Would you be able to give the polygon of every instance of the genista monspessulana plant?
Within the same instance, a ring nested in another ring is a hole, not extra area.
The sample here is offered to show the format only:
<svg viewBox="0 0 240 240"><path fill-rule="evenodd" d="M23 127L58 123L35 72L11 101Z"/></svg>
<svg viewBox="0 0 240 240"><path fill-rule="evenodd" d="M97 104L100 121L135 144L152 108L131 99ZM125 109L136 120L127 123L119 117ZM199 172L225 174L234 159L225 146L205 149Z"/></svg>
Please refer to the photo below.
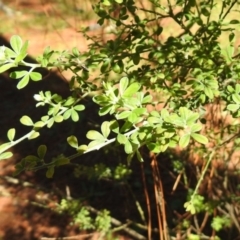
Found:
<svg viewBox="0 0 240 240"><path fill-rule="evenodd" d="M237 148L239 141L240 91L240 80L239 50L236 44L236 36L240 23L237 16L239 6L238 1L203 1L171 0L165 1L101 0L92 7L99 17L98 23L103 29L111 26L111 33L104 39L88 36L86 30L81 31L91 43L88 50L81 52L75 47L70 51L55 51L48 47L37 59L37 63L29 63L25 61L28 49L28 41L24 42L20 36L12 36L10 41L11 49L3 45L0 49L0 73L10 71L10 78L18 80L17 88L21 90L31 81L41 81L42 75L38 72L38 68L69 70L73 73L68 85L73 94L66 99L54 93L41 91L34 96L36 107L48 106L48 111L36 122L29 116L23 116L20 120L23 125L29 126L29 132L19 139L15 139L15 126L6 133L9 141L0 145L0 159L6 159L12 156L10 148L24 140L32 140L40 136L39 129L50 128L55 124L70 119L75 122L79 121L79 113L86 108L84 99L91 98L97 106L100 117L108 116L108 122L104 117L98 128L88 131L86 136L89 141L87 145L81 144L76 136L70 135L67 139L67 143L76 150L76 154L68 157L61 153L50 161L46 161L47 147L43 144L36 149L36 156L28 155L16 164L16 175L25 170L33 170L46 169L46 177L51 178L58 167L72 162L72 160L84 154L101 149L112 144L114 149L123 147L126 157L126 166L137 159L141 162L146 161L142 152L148 150L154 158L159 154L177 150L186 153L194 151L204 162L194 189L188 187L188 198L183 205L192 217L175 223L171 230L164 215L164 196L159 196L160 200L156 198L158 215L160 239L193 239L219 239L216 234L219 230L226 229L231 223L231 216L222 214L226 209L222 209L199 193L199 188L216 156L230 143L232 149ZM83 208L76 218L76 222L80 222L88 229L97 229L89 216L88 210ZM197 217L200 212L211 222L212 235L203 234L204 225L203 220ZM214 125L209 115L214 106L218 106L219 125ZM116 176L105 165L101 165L101 174L110 177ZM108 231L111 227L109 222L98 230ZM122 166L119 171L121 176L130 173ZM220 120L229 116L232 120L226 124ZM29 70L15 70L19 66L23 66ZM151 224L148 230L148 238L151 239ZM106 218L110 212L101 212ZM178 232L180 238L175 238ZM226 159L231 160L231 155Z"/></svg>

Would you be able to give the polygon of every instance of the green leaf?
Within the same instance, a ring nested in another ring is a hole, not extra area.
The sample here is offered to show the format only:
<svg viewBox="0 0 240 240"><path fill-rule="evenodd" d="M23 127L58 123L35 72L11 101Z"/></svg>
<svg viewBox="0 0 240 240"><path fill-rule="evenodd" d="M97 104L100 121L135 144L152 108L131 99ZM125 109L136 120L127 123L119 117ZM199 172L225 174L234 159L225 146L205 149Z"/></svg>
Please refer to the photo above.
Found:
<svg viewBox="0 0 240 240"><path fill-rule="evenodd" d="M67 139L68 144L72 147L74 148L78 148L78 140L75 136L71 135L73 136L69 136Z"/></svg>
<svg viewBox="0 0 240 240"><path fill-rule="evenodd" d="M205 87L204 89L204 93L205 93L208 98L209 96L209 99L213 99L214 97L214 95L212 89L209 87Z"/></svg>
<svg viewBox="0 0 240 240"><path fill-rule="evenodd" d="M68 106L73 105L74 102L76 101L75 98L71 97L68 97L68 98L64 104L64 106Z"/></svg>
<svg viewBox="0 0 240 240"><path fill-rule="evenodd" d="M17 54L11 49L7 47L5 47L5 53L8 58L16 58L17 56Z"/></svg>
<svg viewBox="0 0 240 240"><path fill-rule="evenodd" d="M139 83L135 82L131 84L125 91L123 95L123 97L130 97L137 92L138 92L141 87L141 85Z"/></svg>
<svg viewBox="0 0 240 240"><path fill-rule="evenodd" d="M40 128L44 127L46 123L42 122L43 121L39 121L35 123L34 124L34 128Z"/></svg>
<svg viewBox="0 0 240 240"><path fill-rule="evenodd" d="M108 0L103 0L102 4L103 2L103 5L107 6L111 6L111 2Z"/></svg>
<svg viewBox="0 0 240 240"><path fill-rule="evenodd" d="M127 154L129 154L133 153L133 148L131 143L129 143L131 142L127 140L124 145L124 149Z"/></svg>
<svg viewBox="0 0 240 240"><path fill-rule="evenodd" d="M194 133L192 133L191 136L193 139L202 144L207 144L208 143L208 139L204 136L200 134Z"/></svg>
<svg viewBox="0 0 240 240"><path fill-rule="evenodd" d="M84 105L78 105L74 106L74 109L77 111L82 111L86 108L85 107Z"/></svg>
<svg viewBox="0 0 240 240"><path fill-rule="evenodd" d="M79 51L75 46L72 50L72 52L75 57L79 57L80 56L80 52Z"/></svg>
<svg viewBox="0 0 240 240"><path fill-rule="evenodd" d="M190 125L196 122L199 118L199 114L197 113L190 112L192 113L188 116L187 121L187 125Z"/></svg>
<svg viewBox="0 0 240 240"><path fill-rule="evenodd" d="M47 179L48 178L52 178L55 170L54 166L52 166L48 168L46 174Z"/></svg>
<svg viewBox="0 0 240 240"><path fill-rule="evenodd" d="M112 109L112 105L109 105L105 106L101 108L100 107L99 114L101 116L103 116L109 113Z"/></svg>
<svg viewBox="0 0 240 240"><path fill-rule="evenodd" d="M105 139L96 139L98 140L91 141L88 146L88 150L89 149L95 148L96 150L100 149L105 141Z"/></svg>
<svg viewBox="0 0 240 240"><path fill-rule="evenodd" d="M240 104L240 95L238 94L233 94L232 97L233 101L238 104Z"/></svg>
<svg viewBox="0 0 240 240"><path fill-rule="evenodd" d="M47 149L46 145L40 145L38 148L37 152L38 156L40 159L44 159Z"/></svg>
<svg viewBox="0 0 240 240"><path fill-rule="evenodd" d="M233 112L237 111L240 107L240 105L236 104L229 104L227 107L228 110Z"/></svg>
<svg viewBox="0 0 240 240"><path fill-rule="evenodd" d="M179 145L181 148L185 148L189 143L190 139L190 134L186 134L181 137L180 136Z"/></svg>
<svg viewBox="0 0 240 240"><path fill-rule="evenodd" d="M9 141L8 143L4 143L0 145L0 153L8 149L9 147L10 149L11 144Z"/></svg>
<svg viewBox="0 0 240 240"><path fill-rule="evenodd" d="M193 216L196 212L196 210L194 206L190 200L188 203L187 201L184 205L184 207L186 210L187 211L191 213Z"/></svg>
<svg viewBox="0 0 240 240"><path fill-rule="evenodd" d="M20 53L21 47L22 49L22 40L19 36L15 35L13 36L12 36L10 40L10 44L12 48L16 53Z"/></svg>
<svg viewBox="0 0 240 240"><path fill-rule="evenodd" d="M40 73L36 72L31 72L30 74L30 78L34 81L38 81L42 79L42 75Z"/></svg>
<svg viewBox="0 0 240 240"><path fill-rule="evenodd" d="M1 154L0 155L0 160L8 159L9 158L13 156L12 152L5 152Z"/></svg>
<svg viewBox="0 0 240 240"><path fill-rule="evenodd" d="M79 120L79 116L77 112L77 110L76 112L73 108L71 111L71 117L72 121L77 122Z"/></svg>
<svg viewBox="0 0 240 240"><path fill-rule="evenodd" d="M71 109L68 109L63 115L64 120L68 119L71 115L72 111Z"/></svg>
<svg viewBox="0 0 240 240"><path fill-rule="evenodd" d="M106 121L104 121L101 126L101 131L104 137L107 139L110 133L110 122Z"/></svg>
<svg viewBox="0 0 240 240"><path fill-rule="evenodd" d="M124 111L116 115L116 118L119 119L124 119L128 117L131 113L131 111Z"/></svg>
<svg viewBox="0 0 240 240"><path fill-rule="evenodd" d="M199 124L193 124L191 127L191 132L194 133L192 132L197 132L201 130L202 128L203 127Z"/></svg>
<svg viewBox="0 0 240 240"><path fill-rule="evenodd" d="M10 128L7 134L9 141L11 141L12 142L15 136L16 131L13 127L11 130Z"/></svg>
<svg viewBox="0 0 240 240"><path fill-rule="evenodd" d="M187 120L189 117L191 113L186 107L180 107L179 112L182 119Z"/></svg>
<svg viewBox="0 0 240 240"><path fill-rule="evenodd" d="M129 81L127 77L122 77L124 78L121 78L119 86L119 91L122 96L125 90L126 90L129 83Z"/></svg>
<svg viewBox="0 0 240 240"><path fill-rule="evenodd" d="M138 65L140 61L140 54L136 53L132 56L132 58L134 65Z"/></svg>
<svg viewBox="0 0 240 240"><path fill-rule="evenodd" d="M138 150L136 152L137 158L140 162L144 162L144 160L142 156Z"/></svg>
<svg viewBox="0 0 240 240"><path fill-rule="evenodd" d="M25 115L26 116L23 116L20 120L20 122L24 125L29 126L33 126L34 124L30 117L29 117Z"/></svg>
<svg viewBox="0 0 240 240"><path fill-rule="evenodd" d="M67 157L63 157L61 158L60 158L55 161L55 165L58 166L60 166L65 165L70 163L70 159L66 158Z"/></svg>
<svg viewBox="0 0 240 240"><path fill-rule="evenodd" d="M193 233L189 234L187 240L201 240L200 236L196 234L191 234Z"/></svg>
<svg viewBox="0 0 240 240"><path fill-rule="evenodd" d="M24 88L29 82L29 74L26 74L19 82L17 85L17 88L20 89Z"/></svg>
<svg viewBox="0 0 240 240"><path fill-rule="evenodd" d="M235 19L234 19L230 21L230 24L239 24L240 22L239 20Z"/></svg>
<svg viewBox="0 0 240 240"><path fill-rule="evenodd" d="M126 144L124 143L128 141L128 138L124 135L119 133L117 136L117 141L121 144Z"/></svg>
<svg viewBox="0 0 240 240"><path fill-rule="evenodd" d="M86 145L80 145L77 150L78 152L83 154L86 150L87 152L88 146Z"/></svg>
<svg viewBox="0 0 240 240"><path fill-rule="evenodd" d="M21 61L27 56L28 42L29 41L26 41L20 51L20 52L15 59L15 63L19 63Z"/></svg>
<svg viewBox="0 0 240 240"><path fill-rule="evenodd" d="M53 126L54 122L54 118L52 118L48 120L47 127L50 128Z"/></svg>
<svg viewBox="0 0 240 240"><path fill-rule="evenodd" d="M29 140L37 138L40 134L38 133L40 132L33 132L28 138Z"/></svg>
<svg viewBox="0 0 240 240"><path fill-rule="evenodd" d="M152 99L152 96L150 95L148 95L144 97L142 101L142 104L151 103Z"/></svg>
<svg viewBox="0 0 240 240"><path fill-rule="evenodd" d="M119 125L117 121L116 120L112 120L110 123L110 127L111 131L118 134L119 132Z"/></svg>
<svg viewBox="0 0 240 240"><path fill-rule="evenodd" d="M13 67L15 67L17 66L13 63L7 63L3 65L0 67L0 73L6 72L7 70Z"/></svg>
<svg viewBox="0 0 240 240"><path fill-rule="evenodd" d="M90 140L102 140L100 141L104 140L105 142L105 137L100 133L99 132L94 130L90 130L89 132L88 130L86 137Z"/></svg>
<svg viewBox="0 0 240 240"><path fill-rule="evenodd" d="M117 62L113 63L112 69L115 73L120 74L124 71L123 70L124 66L122 61L120 60Z"/></svg>
<svg viewBox="0 0 240 240"><path fill-rule="evenodd" d="M63 116L61 115L58 115L54 116L54 121L58 123L62 122L63 120Z"/></svg>
<svg viewBox="0 0 240 240"><path fill-rule="evenodd" d="M15 71L10 73L10 77L14 79L18 79L24 77L27 73L28 75L28 71L24 71L26 70L22 71Z"/></svg>
<svg viewBox="0 0 240 240"><path fill-rule="evenodd" d="M128 116L128 120L129 122L134 124L135 123L139 122L142 118L140 118L133 112Z"/></svg>

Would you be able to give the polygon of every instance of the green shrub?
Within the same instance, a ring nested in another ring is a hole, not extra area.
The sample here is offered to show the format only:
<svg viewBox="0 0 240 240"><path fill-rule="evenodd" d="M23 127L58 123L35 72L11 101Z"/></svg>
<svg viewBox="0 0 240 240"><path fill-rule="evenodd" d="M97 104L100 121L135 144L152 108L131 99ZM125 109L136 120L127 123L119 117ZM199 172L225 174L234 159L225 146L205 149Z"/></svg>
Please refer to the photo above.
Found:
<svg viewBox="0 0 240 240"><path fill-rule="evenodd" d="M73 94L65 99L54 93L41 91L35 95L36 107L48 106L48 112L34 123L30 116L23 116L19 121L31 129L28 133L19 139L15 139L15 128L10 129L7 134L9 142L0 145L1 159L9 158L13 154L8 149L26 139L32 140L40 135L39 130L45 127L50 128L55 124L70 119L75 122L79 121L79 113L85 110L84 98L90 98L97 104L99 116L103 119L98 130L89 130L86 136L89 141L88 145L79 143L77 137L72 135L67 138L68 144L76 150L76 154L68 157L61 153L49 162L44 161L48 149L44 144L38 147L36 156L31 155L24 158L16 165L16 175L25 170L46 169L46 176L51 179L56 168L70 163L73 159L111 144L116 148L123 147L126 154L126 164L130 165L134 157L140 162L144 161L143 149L147 148L154 158L161 153L168 154L179 146L182 154L194 151L205 165L197 177L196 187L188 189L189 200L183 205L192 215L190 224L178 223L169 232L163 217L159 222L159 227L164 229L160 239L169 239L167 235L176 236L179 226L181 236L185 239L209 239L202 233L203 227L197 225L199 213L204 213L206 218L210 219L213 230L211 234L217 239L215 232L227 228L231 215L223 216L223 212L212 199L200 194L199 189L213 161L217 159L223 164L232 160L232 151L228 151L226 147L231 142L231 150L238 147L239 139L240 93L239 76L240 78L239 50L236 44L236 32L240 23L235 17L236 8L240 6L237 1L188 1L184 0L163 2L151 0L142 2L130 0L101 0L93 7L99 18L98 23L104 27L111 25L111 38L105 41L87 35L87 31L82 30L86 38L92 41L87 52L81 52L76 48L59 52L46 48L42 56L37 57L37 63L29 63L24 60L27 55L28 42L23 42L19 36L13 36L10 42L11 48L3 46L0 49L0 73L19 66L26 66L29 70L12 70L9 77L19 80L17 88L22 89L31 81L38 81L43 79L37 68L58 68L71 71L73 75L68 85ZM105 210L96 219L94 225L87 209L82 208L78 213L74 212L75 222L80 223L86 228L109 231L111 225L106 224L109 212ZM99 171L95 171L90 167L82 167L80 171L90 177L106 176L118 179L126 177L132 172L124 164L113 170L100 163L94 167ZM171 160L177 172L186 176L180 154L180 161ZM164 208L161 197L155 201L162 207L158 211L164 215ZM221 204L233 202L230 196L228 200L218 199ZM231 117L237 121L221 122L227 117ZM223 159L218 155L223 151L229 152ZM220 124L214 125L214 117L218 119ZM219 109L211 116L213 109ZM108 122L103 116L108 116ZM189 186L186 179L185 186ZM149 239L152 233L148 233Z"/></svg>

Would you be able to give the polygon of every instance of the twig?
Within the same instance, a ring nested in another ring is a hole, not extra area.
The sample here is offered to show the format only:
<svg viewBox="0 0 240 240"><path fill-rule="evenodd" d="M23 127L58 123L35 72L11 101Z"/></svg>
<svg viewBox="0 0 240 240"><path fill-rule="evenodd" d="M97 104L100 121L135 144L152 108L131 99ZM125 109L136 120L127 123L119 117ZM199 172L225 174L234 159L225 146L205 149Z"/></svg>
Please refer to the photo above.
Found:
<svg viewBox="0 0 240 240"><path fill-rule="evenodd" d="M160 238L162 240L166 240L170 239L169 233L168 232L168 228L167 224L165 206L165 202L163 190L163 187L159 170L157 161L156 156L153 152L151 155L151 165L153 170L154 186L155 193L157 205L157 211L159 224Z"/></svg>
<svg viewBox="0 0 240 240"><path fill-rule="evenodd" d="M84 239L84 238L93 236L93 233L89 233L91 234L84 234L78 235L67 237L42 237L39 239L44 240L77 240Z"/></svg>
<svg viewBox="0 0 240 240"><path fill-rule="evenodd" d="M136 239L141 240L146 240L146 237L129 228L126 227L121 230L125 231L128 234ZM122 223L118 220L112 217L111 218L111 223L115 225L116 226L121 226L124 224ZM97 214L100 212L94 208L90 206L85 206L87 210L88 210L93 213Z"/></svg>
<svg viewBox="0 0 240 240"><path fill-rule="evenodd" d="M141 161L141 170L142 178L144 189L144 193L146 201L148 216L148 225L147 223L148 229L147 228L148 232L148 240L151 240L152 238L152 227L151 214L151 210L150 201L147 188L146 179L145 177L143 164Z"/></svg>

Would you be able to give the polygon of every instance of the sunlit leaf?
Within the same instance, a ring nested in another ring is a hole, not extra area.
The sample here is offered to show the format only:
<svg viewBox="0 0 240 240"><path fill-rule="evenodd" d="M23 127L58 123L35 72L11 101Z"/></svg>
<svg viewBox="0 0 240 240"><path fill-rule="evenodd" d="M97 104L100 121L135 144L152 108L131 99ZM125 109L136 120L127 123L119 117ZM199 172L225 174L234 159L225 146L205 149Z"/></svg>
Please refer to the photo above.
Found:
<svg viewBox="0 0 240 240"><path fill-rule="evenodd" d="M128 138L124 135L119 133L117 137L117 141L121 144L126 144L124 143L128 141Z"/></svg>
<svg viewBox="0 0 240 240"><path fill-rule="evenodd" d="M0 160L8 159L9 158L13 156L12 152L3 152L5 153L1 153L0 156Z"/></svg>
<svg viewBox="0 0 240 240"><path fill-rule="evenodd" d="M9 76L14 79L18 79L24 77L27 73L28 75L28 71L24 71L26 70L22 71L17 71L11 72Z"/></svg>
<svg viewBox="0 0 240 240"><path fill-rule="evenodd" d="M182 148L186 148L184 147L188 146L190 139L190 135L188 134L184 134L186 135L181 136L179 142L179 146Z"/></svg>
<svg viewBox="0 0 240 240"><path fill-rule="evenodd" d="M121 95L123 94L127 87L129 83L129 81L127 77L122 77L124 78L121 78L119 86L119 90Z"/></svg>
<svg viewBox="0 0 240 240"><path fill-rule="evenodd" d="M17 85L17 88L20 89L24 88L29 82L29 74L26 74L19 82Z"/></svg>
<svg viewBox="0 0 240 240"><path fill-rule="evenodd" d="M138 92L141 87L141 85L139 83L135 82L131 84L125 91L123 95L123 97L129 97L136 93L137 92Z"/></svg>
<svg viewBox="0 0 240 240"><path fill-rule="evenodd" d="M30 117L29 117L25 115L26 116L23 116L20 120L20 122L24 125L29 126L33 126L34 124Z"/></svg>
<svg viewBox="0 0 240 240"><path fill-rule="evenodd" d="M75 136L71 135L73 136L69 136L67 139L68 144L72 147L74 148L78 148L78 140Z"/></svg>
<svg viewBox="0 0 240 240"><path fill-rule="evenodd" d="M227 109L230 111L234 112L238 110L240 107L240 105L236 104L229 104L228 106L227 104Z"/></svg>
<svg viewBox="0 0 240 240"><path fill-rule="evenodd" d="M76 111L73 109L72 108L71 115L71 119L75 122L77 122L79 120L79 116L77 112L78 111Z"/></svg>
<svg viewBox="0 0 240 240"><path fill-rule="evenodd" d="M119 119L124 119L128 117L131 113L131 111L124 111L116 115L116 118Z"/></svg>
<svg viewBox="0 0 240 240"><path fill-rule="evenodd" d="M58 123L62 122L63 120L63 116L61 115L58 115L54 116L54 121Z"/></svg>
<svg viewBox="0 0 240 240"><path fill-rule="evenodd" d="M45 126L46 123L42 122L43 121L39 121L35 123L34 122L34 127L37 128L43 128L41 127Z"/></svg>
<svg viewBox="0 0 240 240"><path fill-rule="evenodd" d="M96 148L94 149L96 150L100 149L103 145L103 144L105 141L105 139L96 139L98 140L91 141L88 146L88 149Z"/></svg>
<svg viewBox="0 0 240 240"><path fill-rule="evenodd" d="M193 134L192 132L191 137L198 142L203 144L207 144L208 142L208 141L207 137L204 136L200 134L194 133Z"/></svg>
<svg viewBox="0 0 240 240"><path fill-rule="evenodd" d="M0 145L0 153L6 150L11 146L11 142L7 142L9 143L4 143Z"/></svg>
<svg viewBox="0 0 240 240"><path fill-rule="evenodd" d="M29 141L30 139L34 139L38 137L40 135L39 132L34 132L28 137Z"/></svg>
<svg viewBox="0 0 240 240"><path fill-rule="evenodd" d="M17 66L13 63L7 63L1 66L0 67L0 73L6 72L7 70L11 68Z"/></svg>
<svg viewBox="0 0 240 240"><path fill-rule="evenodd" d="M101 126L101 131L104 137L107 139L110 133L110 122L106 121L104 121Z"/></svg>
<svg viewBox="0 0 240 240"><path fill-rule="evenodd" d="M85 107L84 105L78 105L74 106L74 109L77 111L82 111L86 108Z"/></svg>
<svg viewBox="0 0 240 240"><path fill-rule="evenodd" d="M104 140L105 142L105 137L100 133L99 132L94 130L90 130L89 132L88 130L86 137L90 140Z"/></svg>
<svg viewBox="0 0 240 240"><path fill-rule="evenodd" d="M133 148L131 143L129 143L131 142L127 140L124 144L124 149L127 154L129 154L133 153Z"/></svg>
<svg viewBox="0 0 240 240"><path fill-rule="evenodd" d="M12 36L10 40L10 44L12 48L16 53L20 53L21 47L22 49L22 40L19 36L15 35L13 36Z"/></svg>
<svg viewBox="0 0 240 240"><path fill-rule="evenodd" d="M10 128L7 134L9 141L13 141L13 140L15 136L16 131L13 127L11 130Z"/></svg>
<svg viewBox="0 0 240 240"><path fill-rule="evenodd" d="M34 81L38 81L42 79L42 75L40 73L36 72L31 72L30 74L30 78Z"/></svg>

